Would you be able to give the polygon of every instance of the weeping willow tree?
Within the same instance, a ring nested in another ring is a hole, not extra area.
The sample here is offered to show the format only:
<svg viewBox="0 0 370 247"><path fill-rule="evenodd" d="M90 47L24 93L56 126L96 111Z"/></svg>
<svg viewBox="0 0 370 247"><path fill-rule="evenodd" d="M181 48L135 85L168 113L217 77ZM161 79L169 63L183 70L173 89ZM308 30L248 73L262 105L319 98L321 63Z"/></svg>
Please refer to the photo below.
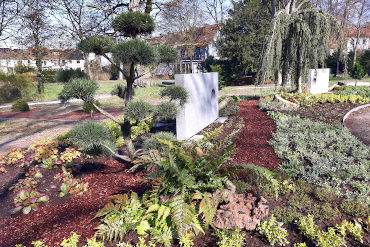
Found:
<svg viewBox="0 0 370 247"><path fill-rule="evenodd" d="M284 9L282 9L276 12L271 24L270 34L267 36L263 52L260 59L261 65L257 78L258 83L263 83L269 78L284 85L290 80L295 84L297 91L302 92L302 80L307 74L308 68L317 68L325 64L325 59L329 53L329 45L331 37L336 36L339 30L339 26L337 20L331 15L319 9L313 8L308 5L309 0L289 0Z"/></svg>

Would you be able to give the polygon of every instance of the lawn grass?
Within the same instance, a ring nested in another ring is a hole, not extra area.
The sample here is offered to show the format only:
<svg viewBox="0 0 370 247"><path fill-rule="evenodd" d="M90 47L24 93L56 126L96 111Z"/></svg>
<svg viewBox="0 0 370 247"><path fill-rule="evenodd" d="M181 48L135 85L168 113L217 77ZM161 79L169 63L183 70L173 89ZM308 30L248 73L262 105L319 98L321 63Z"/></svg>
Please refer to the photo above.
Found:
<svg viewBox="0 0 370 247"><path fill-rule="evenodd" d="M338 77L330 77L329 81L329 85L331 86L338 83L339 82L354 82L355 80L355 79L348 77L350 78ZM370 77L365 77L360 80L357 81L366 82L370 82Z"/></svg>
<svg viewBox="0 0 370 247"><path fill-rule="evenodd" d="M62 83L46 83L45 86L45 90L43 94L38 94L37 91L36 86L31 93L31 101L50 100L55 100L58 98L58 94L62 91L64 84ZM125 81L121 81L116 80L112 81L98 81L99 85L99 87L96 93L99 94L109 94L116 85L121 84L125 84Z"/></svg>

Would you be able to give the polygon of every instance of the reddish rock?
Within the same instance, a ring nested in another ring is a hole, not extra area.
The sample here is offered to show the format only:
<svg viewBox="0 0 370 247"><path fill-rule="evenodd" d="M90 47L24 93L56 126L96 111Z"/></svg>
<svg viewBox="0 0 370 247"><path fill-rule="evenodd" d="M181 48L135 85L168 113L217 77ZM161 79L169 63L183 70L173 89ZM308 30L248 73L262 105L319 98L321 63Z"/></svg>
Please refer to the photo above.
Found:
<svg viewBox="0 0 370 247"><path fill-rule="evenodd" d="M235 194L232 201L227 204L221 205L219 210L217 210L216 215L214 221L214 226L221 229L225 228L228 229L234 229L236 226L240 229L250 230L254 230L263 218L267 216L269 212L269 206L265 204L268 202L265 198L261 197L258 199L251 194L246 195L242 194Z"/></svg>

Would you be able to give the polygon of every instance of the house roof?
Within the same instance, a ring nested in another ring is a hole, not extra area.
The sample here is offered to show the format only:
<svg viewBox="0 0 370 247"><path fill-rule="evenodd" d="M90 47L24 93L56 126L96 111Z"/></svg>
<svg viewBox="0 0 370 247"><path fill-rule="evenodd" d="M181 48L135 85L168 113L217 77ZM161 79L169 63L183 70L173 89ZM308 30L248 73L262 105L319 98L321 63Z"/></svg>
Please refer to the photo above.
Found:
<svg viewBox="0 0 370 247"><path fill-rule="evenodd" d="M80 51L68 49L69 50L54 49L50 49L42 48L42 51L41 51L43 55L42 59L45 60L56 60L60 59L71 60L84 60L83 55ZM4 59L27 60L35 60L35 50L31 48L29 49L15 49L1 48L0 51L0 59Z"/></svg>
<svg viewBox="0 0 370 247"><path fill-rule="evenodd" d="M149 44L154 45L170 45L174 47L180 47L185 45L190 42L200 47L204 47L208 45L213 41L219 30L219 24L212 25L208 25L201 27L195 29L193 34L189 35L184 34L180 32L172 33L154 38L149 41ZM188 39L192 36L192 41Z"/></svg>
<svg viewBox="0 0 370 247"><path fill-rule="evenodd" d="M363 38L370 38L370 28L360 28L360 37ZM353 38L357 37L357 30L358 32L357 28L353 28L349 29L346 33L346 36L349 38Z"/></svg>

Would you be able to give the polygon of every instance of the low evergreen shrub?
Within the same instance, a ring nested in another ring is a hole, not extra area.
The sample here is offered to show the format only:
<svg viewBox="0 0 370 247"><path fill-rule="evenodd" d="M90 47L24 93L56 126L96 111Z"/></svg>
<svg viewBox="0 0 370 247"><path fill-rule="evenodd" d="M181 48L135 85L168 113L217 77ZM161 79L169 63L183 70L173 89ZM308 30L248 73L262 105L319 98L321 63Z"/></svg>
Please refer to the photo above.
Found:
<svg viewBox="0 0 370 247"><path fill-rule="evenodd" d="M18 112L20 111L25 112L30 110L29 106L25 100L21 99L20 99L16 101L12 104L11 110L14 112Z"/></svg>
<svg viewBox="0 0 370 247"><path fill-rule="evenodd" d="M168 146L165 145L159 142L158 139L162 140L171 141L176 141L176 137L173 133L169 132L159 132L152 135L152 136L144 140L143 145L143 150L147 151L152 150L157 150L161 153L165 153L168 152Z"/></svg>
<svg viewBox="0 0 370 247"><path fill-rule="evenodd" d="M84 72L79 69L73 70L75 69L62 69L64 70L59 70L56 75L56 81L61 82L67 82L71 80L72 79L83 78L87 78L87 76Z"/></svg>

